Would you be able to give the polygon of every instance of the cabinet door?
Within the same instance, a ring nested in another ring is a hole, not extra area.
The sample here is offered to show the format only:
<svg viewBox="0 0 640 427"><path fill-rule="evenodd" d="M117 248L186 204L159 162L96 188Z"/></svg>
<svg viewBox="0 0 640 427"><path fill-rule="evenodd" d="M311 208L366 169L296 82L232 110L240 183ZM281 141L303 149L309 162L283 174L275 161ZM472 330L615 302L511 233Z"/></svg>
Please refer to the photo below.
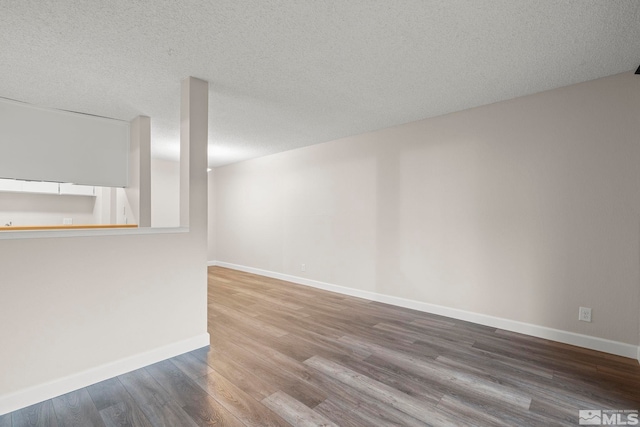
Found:
<svg viewBox="0 0 640 427"><path fill-rule="evenodd" d="M0 179L0 191L22 191L22 189L23 181L16 180L12 179Z"/></svg>
<svg viewBox="0 0 640 427"><path fill-rule="evenodd" d="M95 194L94 186L78 185L68 183L60 183L60 194L69 195L75 195L94 196Z"/></svg>
<svg viewBox="0 0 640 427"><path fill-rule="evenodd" d="M28 181L24 181L22 187L23 192L39 193L50 194L59 194L59 183L50 182Z"/></svg>

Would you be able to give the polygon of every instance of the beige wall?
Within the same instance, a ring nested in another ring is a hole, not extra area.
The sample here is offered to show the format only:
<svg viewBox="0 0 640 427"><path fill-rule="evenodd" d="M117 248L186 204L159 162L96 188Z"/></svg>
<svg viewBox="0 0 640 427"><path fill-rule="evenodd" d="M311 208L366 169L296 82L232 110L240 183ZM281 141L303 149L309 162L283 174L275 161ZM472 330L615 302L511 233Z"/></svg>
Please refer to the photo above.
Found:
<svg viewBox="0 0 640 427"><path fill-rule="evenodd" d="M49 194L39 194L16 192L0 192L0 227L10 222L15 226L28 225L63 225L63 218L71 218L74 224L91 224L95 223L94 209L97 199L96 197Z"/></svg>
<svg viewBox="0 0 640 427"><path fill-rule="evenodd" d="M405 125L231 165L215 169L216 260L334 284L637 345L639 338L640 288L640 77L628 73ZM579 305L593 307L593 323L578 322L577 317Z"/></svg>
<svg viewBox="0 0 640 427"><path fill-rule="evenodd" d="M116 195L116 208L115 206L116 214L116 224L137 224L137 219L126 192L124 188L114 188Z"/></svg>
<svg viewBox="0 0 640 427"><path fill-rule="evenodd" d="M0 334L3 350L0 354L0 365L4 367L0 380L0 400L6 395L52 381L166 345L206 333L206 283L203 279L205 256L193 250L191 233L165 235L80 237L56 239L0 240L0 284L2 292L0 315Z"/></svg>
<svg viewBox="0 0 640 427"><path fill-rule="evenodd" d="M211 171L208 175L208 186L209 190L208 201L208 260L216 260L216 231L215 227L216 219L216 209L214 189L214 178L215 174Z"/></svg>
<svg viewBox="0 0 640 427"><path fill-rule="evenodd" d="M110 210L111 208L110 204L111 200L110 187L95 187L94 190L97 196L94 204L93 205L93 219L94 223L99 224L110 224L111 222Z"/></svg>
<svg viewBox="0 0 640 427"><path fill-rule="evenodd" d="M151 221L152 227L179 227L180 201L180 162L157 159L151 159Z"/></svg>

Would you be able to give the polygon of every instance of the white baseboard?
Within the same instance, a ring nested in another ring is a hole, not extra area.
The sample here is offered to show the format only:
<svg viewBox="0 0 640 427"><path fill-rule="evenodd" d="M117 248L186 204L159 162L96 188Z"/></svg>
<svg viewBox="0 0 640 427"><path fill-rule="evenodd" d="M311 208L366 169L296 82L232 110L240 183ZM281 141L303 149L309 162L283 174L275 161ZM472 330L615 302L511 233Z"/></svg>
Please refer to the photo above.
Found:
<svg viewBox="0 0 640 427"><path fill-rule="evenodd" d="M31 387L12 393L0 396L0 415L8 413L82 388L96 383L158 362L196 349L208 346L211 342L208 332L194 337L149 351L112 362L75 374L46 383Z"/></svg>
<svg viewBox="0 0 640 427"><path fill-rule="evenodd" d="M403 298L350 288L313 280L276 272L218 261L209 261L208 266L218 266L274 278L338 293L430 313L519 333L599 351L631 358L637 358L640 363L640 346L605 339L502 318Z"/></svg>

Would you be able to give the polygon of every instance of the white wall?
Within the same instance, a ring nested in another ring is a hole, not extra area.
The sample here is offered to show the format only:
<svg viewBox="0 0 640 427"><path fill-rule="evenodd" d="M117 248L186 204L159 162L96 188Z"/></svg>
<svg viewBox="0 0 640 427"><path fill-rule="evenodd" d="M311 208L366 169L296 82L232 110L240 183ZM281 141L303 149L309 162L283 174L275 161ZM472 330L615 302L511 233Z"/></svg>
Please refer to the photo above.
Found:
<svg viewBox="0 0 640 427"><path fill-rule="evenodd" d="M95 187L95 196L64 195L20 192L6 192L0 191L0 227L10 222L15 226L52 225L62 225L64 217L72 219L74 225L101 224L123 224L126 216L129 224L135 223L133 211L129 203L129 199L122 188ZM175 204L180 203L177 194ZM172 226L177 226L177 218Z"/></svg>
<svg viewBox="0 0 640 427"><path fill-rule="evenodd" d="M93 212L94 222L96 224L113 224L117 223L116 215L117 205L117 199L116 188L108 187L95 187L96 199Z"/></svg>
<svg viewBox="0 0 640 427"><path fill-rule="evenodd" d="M134 208L130 205L130 200L125 189L123 188L114 188L111 190L116 192L116 224L137 224L137 219L135 216Z"/></svg>
<svg viewBox="0 0 640 427"><path fill-rule="evenodd" d="M0 227L12 221L12 226L51 225L63 225L63 218L71 218L74 224L94 224L94 206L96 202L96 197L47 194L0 192Z"/></svg>
<svg viewBox="0 0 640 427"><path fill-rule="evenodd" d="M337 285L600 338L638 346L639 337L640 289L640 78L628 73L405 125L214 169L216 260ZM577 321L578 306L593 307L593 323Z"/></svg>
<svg viewBox="0 0 640 427"><path fill-rule="evenodd" d="M208 186L209 190L208 201L208 260L213 260L217 259L216 256L216 207L214 190L214 178L215 174L211 171L208 175Z"/></svg>
<svg viewBox="0 0 640 427"><path fill-rule="evenodd" d="M179 226L180 205L180 162L163 160L155 158L151 160L151 221L152 227L175 227Z"/></svg>
<svg viewBox="0 0 640 427"><path fill-rule="evenodd" d="M0 414L2 407L2 399L16 392L75 374L206 333L206 283L203 279L205 255L194 251L190 233L162 235L136 235L0 241L0 278L2 297L0 301L0 336L3 342L0 363L4 368L0 380Z"/></svg>

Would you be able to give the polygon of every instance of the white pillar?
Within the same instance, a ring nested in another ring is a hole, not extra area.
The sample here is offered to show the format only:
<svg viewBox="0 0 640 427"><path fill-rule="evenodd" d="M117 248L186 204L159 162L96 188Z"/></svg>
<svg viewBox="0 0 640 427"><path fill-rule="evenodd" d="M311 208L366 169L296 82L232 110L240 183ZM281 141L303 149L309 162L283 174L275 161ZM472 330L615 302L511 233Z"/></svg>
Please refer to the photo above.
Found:
<svg viewBox="0 0 640 427"><path fill-rule="evenodd" d="M150 160L151 130L150 118L145 116L138 116L130 124L131 133L129 155L129 168L128 185L125 189L125 193L133 214L134 218L128 219L129 224L135 222L141 227L151 227L151 179Z"/></svg>
<svg viewBox="0 0 640 427"><path fill-rule="evenodd" d="M181 93L181 147L180 170L180 227L189 227L191 232L201 236L206 254L208 206L208 190L207 175L208 153L208 82L192 77L182 80Z"/></svg>

